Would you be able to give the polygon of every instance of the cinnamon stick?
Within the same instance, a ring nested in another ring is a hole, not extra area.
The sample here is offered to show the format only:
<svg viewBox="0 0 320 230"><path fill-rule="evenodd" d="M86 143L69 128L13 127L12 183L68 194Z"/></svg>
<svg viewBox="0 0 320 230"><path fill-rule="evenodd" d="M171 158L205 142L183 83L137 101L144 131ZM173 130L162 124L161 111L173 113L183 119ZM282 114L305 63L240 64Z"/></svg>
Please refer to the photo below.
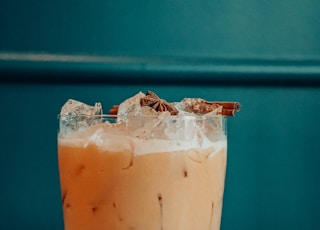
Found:
<svg viewBox="0 0 320 230"><path fill-rule="evenodd" d="M222 108L222 110L221 115L226 116L234 116L235 114L235 110L233 109L226 108Z"/></svg>
<svg viewBox="0 0 320 230"><path fill-rule="evenodd" d="M109 114L112 115L117 115L118 110L119 106L118 105L114 105L109 111Z"/></svg>
<svg viewBox="0 0 320 230"><path fill-rule="evenodd" d="M241 106L239 102L212 102L210 103L217 104L223 106L223 109L231 109L235 111L236 112L240 111Z"/></svg>
<svg viewBox="0 0 320 230"><path fill-rule="evenodd" d="M222 110L221 115L226 116L234 116L235 114L235 112L239 112L241 107L240 103L238 102L209 102L209 103L214 105L218 105L222 106ZM119 106L118 105L114 105L109 111L109 114L112 115L117 115L118 110ZM210 112L209 110L208 112Z"/></svg>

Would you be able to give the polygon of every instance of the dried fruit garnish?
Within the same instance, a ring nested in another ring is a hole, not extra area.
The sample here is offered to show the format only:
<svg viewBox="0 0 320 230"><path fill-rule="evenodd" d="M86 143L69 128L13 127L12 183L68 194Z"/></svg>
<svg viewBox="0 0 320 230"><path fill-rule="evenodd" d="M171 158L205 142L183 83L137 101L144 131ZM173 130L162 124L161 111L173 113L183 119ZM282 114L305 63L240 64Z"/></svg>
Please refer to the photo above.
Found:
<svg viewBox="0 0 320 230"><path fill-rule="evenodd" d="M140 103L141 106L148 106L159 112L163 112L166 111L170 112L171 115L176 115L178 114L178 110L170 103L160 98L153 92L148 90L145 97L141 98Z"/></svg>

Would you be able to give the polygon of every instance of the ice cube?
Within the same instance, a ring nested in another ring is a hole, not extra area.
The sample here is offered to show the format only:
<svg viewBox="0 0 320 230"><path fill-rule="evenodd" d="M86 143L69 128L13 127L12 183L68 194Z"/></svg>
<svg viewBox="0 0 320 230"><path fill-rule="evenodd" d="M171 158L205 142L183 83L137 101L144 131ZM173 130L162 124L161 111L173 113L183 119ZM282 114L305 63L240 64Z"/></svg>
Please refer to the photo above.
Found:
<svg viewBox="0 0 320 230"><path fill-rule="evenodd" d="M63 106L60 113L60 128L65 128L73 130L76 130L82 127L87 127L93 124L100 123L101 121L101 117L95 115L101 115L102 113L102 108L101 103L97 102L96 102L94 106L91 106L79 101L73 99L69 99Z"/></svg>
<svg viewBox="0 0 320 230"><path fill-rule="evenodd" d="M118 110L117 115L118 117L118 121L125 120L125 118L129 115L137 115L141 114L141 110L140 99L144 97L146 95L141 92L139 92L139 93L130 98L127 99L120 104Z"/></svg>
<svg viewBox="0 0 320 230"><path fill-rule="evenodd" d="M148 106L141 106L140 102L141 98L145 97L145 93L140 92L139 93L130 98L127 99L120 104L117 112L118 122L121 122L126 121L129 119L133 120L140 119L143 123L143 119L139 118L135 118L135 117L140 116L146 116L155 117L159 116L158 112Z"/></svg>
<svg viewBox="0 0 320 230"><path fill-rule="evenodd" d="M153 114L154 113L158 114L156 116L152 116L146 115L148 116L138 116L128 117L127 123L127 127L131 129L133 134L135 137L143 139L156 138L164 139L166 137L164 131L167 125L168 120L171 116L170 117L170 112L166 112L158 113L153 110Z"/></svg>
<svg viewBox="0 0 320 230"><path fill-rule="evenodd" d="M168 139L190 141L194 139L197 126L196 117L194 116L182 116L180 113L178 117L173 117L167 120L167 124L164 130L165 133Z"/></svg>
<svg viewBox="0 0 320 230"><path fill-rule="evenodd" d="M179 102L178 102L174 104L177 109L181 111L189 112L197 114L204 114L209 113L212 115L221 113L222 109L222 106L214 103L212 103L200 98L186 98Z"/></svg>
<svg viewBox="0 0 320 230"><path fill-rule="evenodd" d="M60 115L67 115L71 113L79 115L89 115L87 116L94 115L98 115L102 114L102 108L101 103L97 102L96 102L94 106L91 106L79 101L73 99L69 99L63 106L61 110Z"/></svg>

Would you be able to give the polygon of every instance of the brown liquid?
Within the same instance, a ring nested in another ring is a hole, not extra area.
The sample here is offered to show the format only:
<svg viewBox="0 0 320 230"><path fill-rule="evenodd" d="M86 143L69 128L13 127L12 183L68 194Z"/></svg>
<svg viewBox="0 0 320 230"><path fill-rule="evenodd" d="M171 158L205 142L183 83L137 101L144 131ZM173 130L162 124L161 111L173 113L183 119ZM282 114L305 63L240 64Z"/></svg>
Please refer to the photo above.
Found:
<svg viewBox="0 0 320 230"><path fill-rule="evenodd" d="M133 157L133 152L112 152L101 150L93 144L83 147L60 144L58 147L60 176L64 218L65 230L219 230L221 215L226 163L226 148L222 149L213 156L207 157L215 149L191 150L146 154Z"/></svg>

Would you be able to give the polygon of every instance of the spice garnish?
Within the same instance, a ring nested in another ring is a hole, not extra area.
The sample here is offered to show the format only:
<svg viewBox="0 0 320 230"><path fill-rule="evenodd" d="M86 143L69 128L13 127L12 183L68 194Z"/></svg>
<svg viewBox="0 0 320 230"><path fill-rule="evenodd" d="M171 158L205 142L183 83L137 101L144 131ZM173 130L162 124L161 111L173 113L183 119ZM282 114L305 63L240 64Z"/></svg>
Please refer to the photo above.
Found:
<svg viewBox="0 0 320 230"><path fill-rule="evenodd" d="M222 111L222 115L229 116L234 116L235 114L235 112L239 112L241 108L241 104L238 102L208 102L210 103L217 104L223 106Z"/></svg>
<svg viewBox="0 0 320 230"><path fill-rule="evenodd" d="M140 103L141 106L148 106L152 108L156 111L161 112L167 111L170 112L171 115L176 115L178 114L178 110L171 104L165 100L161 99L153 92L148 90L145 97L141 98Z"/></svg>
<svg viewBox="0 0 320 230"><path fill-rule="evenodd" d="M236 102L210 102L203 99L197 98L185 98L184 101L186 101L187 106L185 107L186 111L192 112L198 114L205 114L213 111L217 109L221 106L222 106L222 111L217 113L226 116L234 116L236 112L240 111L240 107L241 107L240 103Z"/></svg>
<svg viewBox="0 0 320 230"><path fill-rule="evenodd" d="M225 102L215 101L211 102L198 98L193 98L191 103L187 103L186 111L192 112L198 114L205 114L213 111L217 109L222 106L221 111L217 113L226 116L234 116L236 112L240 111L241 106L239 102ZM171 115L178 115L178 110L172 104L164 100L159 98L155 93L151 91L147 91L145 96L140 99L140 106L148 106L159 112L169 111ZM117 115L118 110L119 106L115 105L109 110L109 114L113 115ZM186 98L183 100L190 100L190 98Z"/></svg>

